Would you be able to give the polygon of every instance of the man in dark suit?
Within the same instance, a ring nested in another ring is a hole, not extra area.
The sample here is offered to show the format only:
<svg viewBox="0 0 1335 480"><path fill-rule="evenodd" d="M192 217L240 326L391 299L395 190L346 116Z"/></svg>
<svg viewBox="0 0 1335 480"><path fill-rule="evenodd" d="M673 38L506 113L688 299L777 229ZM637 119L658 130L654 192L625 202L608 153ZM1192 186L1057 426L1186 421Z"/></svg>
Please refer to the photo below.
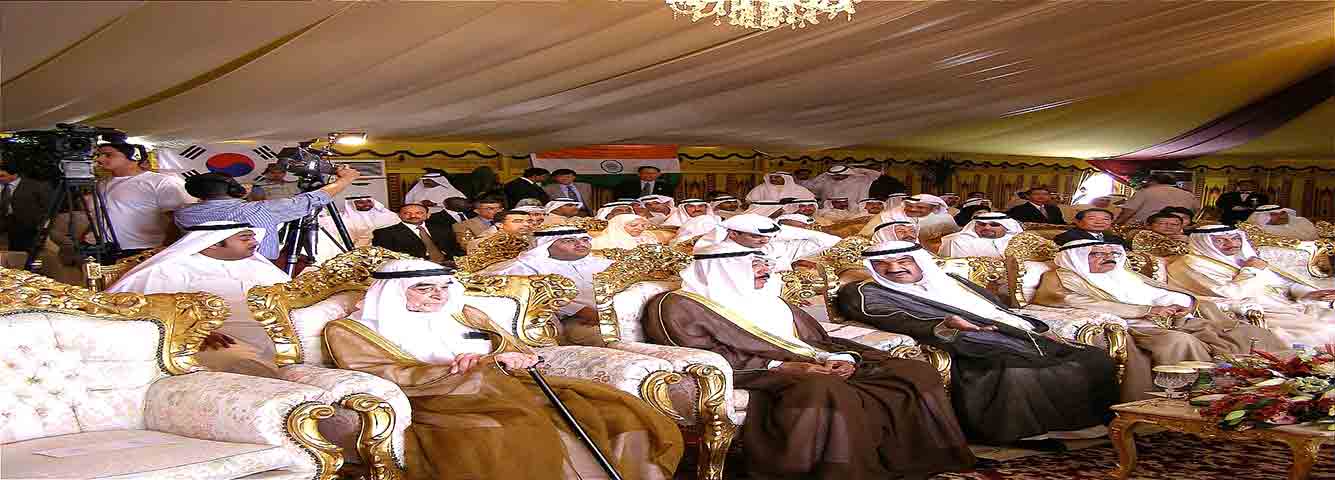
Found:
<svg viewBox="0 0 1335 480"><path fill-rule="evenodd" d="M543 205L551 199L541 185L546 179L550 172L542 168L527 168L520 177L508 182L504 188L509 208L514 208L521 199L532 198L536 199Z"/></svg>
<svg viewBox="0 0 1335 480"><path fill-rule="evenodd" d="M427 223L429 215L426 207L418 204L405 204L399 208L398 213L402 222L373 231L372 245L439 263L443 263L452 260L448 253L453 235L449 228Z"/></svg>
<svg viewBox="0 0 1335 480"><path fill-rule="evenodd" d="M637 198L648 195L658 195L673 196L673 187L661 178L661 169L651 166L642 166L637 169L638 178L627 180L616 186L614 190L616 198Z"/></svg>
<svg viewBox="0 0 1335 480"><path fill-rule="evenodd" d="M1056 236L1053 240L1058 246L1074 240L1089 239L1120 244L1125 248L1129 247L1124 239L1117 235L1105 232L1113 225L1114 216L1111 211L1099 208L1091 208L1075 213L1075 227Z"/></svg>
<svg viewBox="0 0 1335 480"><path fill-rule="evenodd" d="M453 197L445 200L444 209L431 215L426 222L430 228L438 227L450 232L454 232L454 225L464 222L478 215L472 211L473 207L472 202L464 198L458 197ZM453 258L465 255L465 250L458 240L456 235L451 233L447 241L441 242L448 246L442 250Z"/></svg>
<svg viewBox="0 0 1335 480"><path fill-rule="evenodd" d="M1248 179L1238 181L1236 191L1222 193L1215 203L1220 212L1220 220L1222 224L1233 225L1238 222L1246 220L1258 206L1270 204L1270 200L1267 194L1256 191L1257 185L1255 181Z"/></svg>
<svg viewBox="0 0 1335 480"><path fill-rule="evenodd" d="M51 198L51 187L48 183L31 178L22 178L17 174L0 169L0 220L0 230L6 231L8 238L8 251L26 251L33 245L33 241Z"/></svg>
<svg viewBox="0 0 1335 480"><path fill-rule="evenodd" d="M1028 201L1010 208L1006 213L1012 218L1021 222L1056 224L1060 225L1066 223L1059 207L1048 204L1052 196L1050 190L1042 186L1030 188L1027 192Z"/></svg>

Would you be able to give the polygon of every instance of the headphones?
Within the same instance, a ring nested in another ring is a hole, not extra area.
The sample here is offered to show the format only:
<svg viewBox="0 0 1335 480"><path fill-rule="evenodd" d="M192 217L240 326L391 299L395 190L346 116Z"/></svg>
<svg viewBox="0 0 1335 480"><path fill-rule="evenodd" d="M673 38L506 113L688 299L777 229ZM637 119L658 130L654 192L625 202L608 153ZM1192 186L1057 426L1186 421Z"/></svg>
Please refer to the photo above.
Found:
<svg viewBox="0 0 1335 480"><path fill-rule="evenodd" d="M246 188L233 178L224 174L202 174L196 170L191 170L181 174L186 178L187 184L187 192L198 198L203 198L190 191L189 184L191 180L202 175L209 175L206 179L202 178L194 181L197 183L201 181L222 182L226 184L226 192L228 196L235 198L243 198L246 194Z"/></svg>

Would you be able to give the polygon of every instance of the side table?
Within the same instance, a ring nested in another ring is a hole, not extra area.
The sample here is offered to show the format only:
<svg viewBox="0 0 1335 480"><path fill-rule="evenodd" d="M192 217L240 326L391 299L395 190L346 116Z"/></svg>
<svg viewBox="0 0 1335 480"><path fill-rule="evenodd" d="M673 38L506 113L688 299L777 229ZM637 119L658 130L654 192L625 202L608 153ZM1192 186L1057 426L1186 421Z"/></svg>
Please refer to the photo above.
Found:
<svg viewBox="0 0 1335 480"><path fill-rule="evenodd" d="M1109 425L1109 435L1118 453L1119 465L1113 473L1114 477L1123 480L1128 479L1136 464L1137 458L1134 431L1140 424L1152 424L1172 431L1190 434L1201 438L1231 441L1268 441L1285 443L1291 448L1293 463L1289 473L1289 480L1306 480L1324 442L1335 440L1335 432L1312 426L1292 425L1263 429L1252 429L1238 432L1219 429L1213 422L1203 419L1194 407L1185 400L1177 399L1154 398L1111 406L1116 413L1116 419Z"/></svg>

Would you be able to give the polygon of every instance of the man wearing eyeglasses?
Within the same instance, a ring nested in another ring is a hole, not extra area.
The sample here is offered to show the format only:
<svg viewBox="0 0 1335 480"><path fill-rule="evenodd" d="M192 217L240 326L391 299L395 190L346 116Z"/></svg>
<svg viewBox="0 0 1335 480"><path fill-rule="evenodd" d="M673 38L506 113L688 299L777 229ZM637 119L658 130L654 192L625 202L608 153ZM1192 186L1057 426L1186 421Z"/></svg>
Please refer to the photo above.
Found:
<svg viewBox="0 0 1335 480"><path fill-rule="evenodd" d="M1004 257L1004 253L1012 238L1023 231L1021 224L1004 213L980 213L959 232L942 237L939 255L945 257Z"/></svg>

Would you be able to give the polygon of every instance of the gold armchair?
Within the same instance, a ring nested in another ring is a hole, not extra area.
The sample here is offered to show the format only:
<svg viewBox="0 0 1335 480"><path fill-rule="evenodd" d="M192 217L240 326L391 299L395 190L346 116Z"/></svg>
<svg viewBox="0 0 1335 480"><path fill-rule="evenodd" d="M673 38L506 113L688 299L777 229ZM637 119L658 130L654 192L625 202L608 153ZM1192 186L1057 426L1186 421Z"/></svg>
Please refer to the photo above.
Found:
<svg viewBox="0 0 1335 480"><path fill-rule="evenodd" d="M689 413L674 417L683 428L700 434L698 477L705 480L721 479L726 455L738 425L745 422L749 394L744 390L735 390L732 386L732 368L721 355L704 350L647 343L641 321L645 306L652 297L680 287L680 273L692 260L689 254L661 245L643 245L631 250L606 250L599 253L615 262L604 271L594 275L595 298L601 330L610 348L652 356L670 361L676 372L692 381L671 383L666 392L676 411ZM825 282L819 272L785 272L783 297L788 300L808 300L823 293ZM907 348L890 349L890 354L904 358L919 358L922 354L907 336Z"/></svg>
<svg viewBox="0 0 1335 480"><path fill-rule="evenodd" d="M521 253L531 247L533 243L533 237L529 235L519 235L503 232L498 232L480 241L474 250L468 255L455 259L456 268L463 272L478 272L494 264L515 258Z"/></svg>
<svg viewBox="0 0 1335 480"><path fill-rule="evenodd" d="M275 360L283 377L327 389L336 397L350 391L369 392L375 396L342 396L339 414L359 419L361 435L353 440L346 429L330 436L337 442L354 444L362 459L371 466L374 479L400 478L404 431L411 420L411 407L397 385L372 375L334 368L323 339L324 324L350 315L372 281L369 274L385 261L408 257L379 248L365 247L331 258L319 271L305 272L289 283L251 289L247 299L254 318L262 324L275 343ZM457 278L465 287L466 303L487 313L494 321L545 358L549 373L604 383L640 397L670 418L680 417L666 395L669 386L682 380L667 361L639 354L592 347L556 345L557 310L576 295L573 281L557 275L503 276L462 273Z"/></svg>
<svg viewBox="0 0 1335 480"><path fill-rule="evenodd" d="M1 360L15 373L8 380L27 380L27 385L5 384L4 391L16 394L5 408L5 417L42 419L8 431L2 451L6 476L30 478L100 478L115 477L239 478L249 475L334 479L343 459L340 449L322 436L316 424L334 413L320 389L279 380L203 370L194 359L205 336L220 327L229 312L225 301L209 293L154 294L100 293L22 271L4 269L0 271L0 315L7 326ZM114 462L88 462L85 457L48 457L35 453L41 449L143 441L151 442L128 451ZM30 387L48 377L50 389Z"/></svg>
<svg viewBox="0 0 1335 480"><path fill-rule="evenodd" d="M95 258L87 257L83 267L86 284L88 288L94 291L100 291L113 284L122 276L133 268L162 250L164 248L155 248L124 258L109 266L104 266L96 262Z"/></svg>
<svg viewBox="0 0 1335 480"><path fill-rule="evenodd" d="M1331 255L1335 253L1335 239L1322 237L1314 241L1306 241L1266 233L1257 225L1247 222L1239 222L1235 226L1246 233L1253 246L1262 258L1273 265L1307 280L1311 283L1327 288L1335 287L1335 282L1330 279L1332 274Z"/></svg>

